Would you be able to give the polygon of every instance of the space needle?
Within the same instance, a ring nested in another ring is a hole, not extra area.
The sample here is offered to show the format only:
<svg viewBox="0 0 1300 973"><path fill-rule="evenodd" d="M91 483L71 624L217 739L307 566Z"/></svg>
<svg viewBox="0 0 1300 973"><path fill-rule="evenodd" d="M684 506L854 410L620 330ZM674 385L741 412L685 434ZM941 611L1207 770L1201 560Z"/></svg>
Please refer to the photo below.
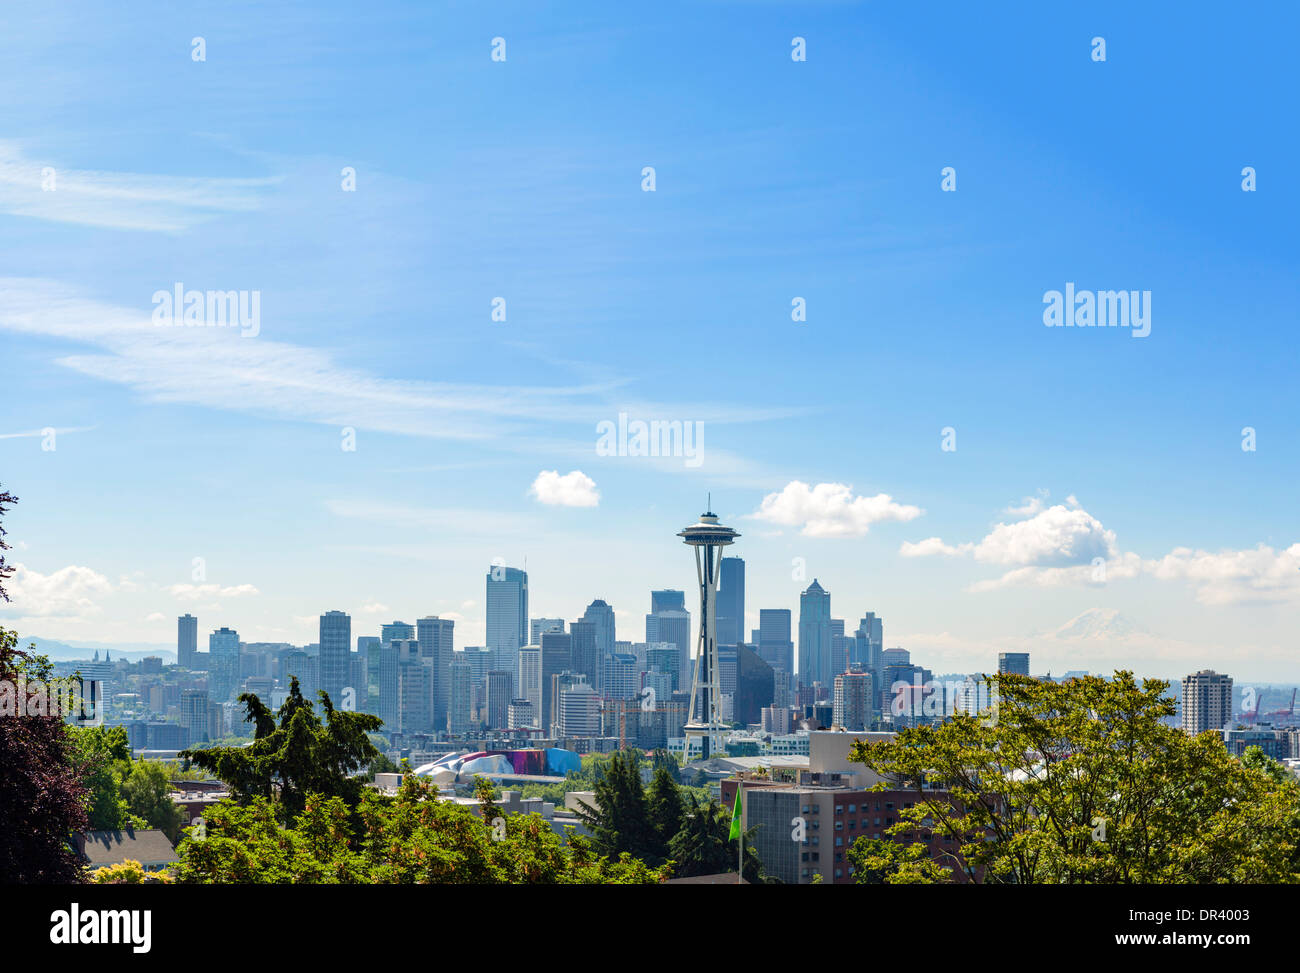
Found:
<svg viewBox="0 0 1300 973"><path fill-rule="evenodd" d="M717 516L710 511L701 515L699 522L678 532L684 543L694 548L700 595L700 625L685 735L685 760L690 761L694 742L700 740L701 757L706 759L723 748L723 738L726 728L722 722L716 625L716 606L722 549L740 536L739 532L720 524Z"/></svg>

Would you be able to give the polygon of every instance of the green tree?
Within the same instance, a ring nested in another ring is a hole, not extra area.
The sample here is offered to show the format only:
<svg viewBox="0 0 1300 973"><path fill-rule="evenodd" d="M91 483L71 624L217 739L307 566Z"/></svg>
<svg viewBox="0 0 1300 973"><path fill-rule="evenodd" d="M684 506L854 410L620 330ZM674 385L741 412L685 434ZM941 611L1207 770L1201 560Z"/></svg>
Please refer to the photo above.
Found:
<svg viewBox="0 0 1300 973"><path fill-rule="evenodd" d="M371 763L366 772L366 779L372 783L375 779L376 775L380 773L399 773L399 768L385 753L380 753Z"/></svg>
<svg viewBox="0 0 1300 973"><path fill-rule="evenodd" d="M647 801L648 819L655 835L654 862L667 862L671 857L670 842L681 829L684 822L685 810L679 787L671 770L662 763L657 766L649 790Z"/></svg>
<svg viewBox="0 0 1300 973"><path fill-rule="evenodd" d="M653 860L656 855L656 836L650 822L649 809L640 774L640 752L628 750L613 754L606 767L604 776L596 781L593 788L596 808L580 805L576 812L592 833L594 845L602 855L615 856L625 853L642 860Z"/></svg>
<svg viewBox="0 0 1300 973"><path fill-rule="evenodd" d="M383 724L378 716L335 710L327 693L318 693L325 715L324 723L301 693L297 678L292 677L288 696L278 712L278 720L255 694L245 693L238 698L247 708L246 720L255 724L254 740L249 746L185 750L181 755L228 784L235 800L246 805L257 798L277 799L277 806L286 821L304 811L308 793L340 798L349 809L359 806L364 782L355 772L370 765L379 754L366 734Z"/></svg>
<svg viewBox="0 0 1300 973"><path fill-rule="evenodd" d="M670 842L670 850L674 865L674 874L683 877L718 874L735 870L739 853L738 842L729 839L732 811L711 800L702 803L692 795L685 804L683 826ZM754 845L758 827L750 827L744 833L744 876L746 881L757 884L765 881Z"/></svg>
<svg viewBox="0 0 1300 973"><path fill-rule="evenodd" d="M87 791L88 830L119 830L136 823L132 818L130 809L122 793L122 782L130 772L131 756L128 737L124 727L70 727L68 731L73 748L81 767L81 780Z"/></svg>
<svg viewBox="0 0 1300 973"><path fill-rule="evenodd" d="M625 855L612 860L595 854L589 841L570 834L567 846L539 815L507 815L503 832L467 808L438 798L430 783L408 775L396 797L387 797L367 788L357 809L364 826L356 836L349 831L349 807L339 798L308 793L302 812L286 824L272 802L258 796L243 806L227 800L209 811L205 836L191 836L181 844L177 873L181 883L382 884L654 884L663 880L665 874ZM491 790L485 787L481 793L491 814Z"/></svg>
<svg viewBox="0 0 1300 973"><path fill-rule="evenodd" d="M166 766L159 761L143 760L134 762L130 767L129 775L122 781L121 788L122 796L131 815L142 821L149 827L163 831L173 844L180 840L182 828L186 825L186 810L172 799L170 775Z"/></svg>
<svg viewBox="0 0 1300 973"><path fill-rule="evenodd" d="M1129 671L1118 671L1111 680L1088 676L1059 684L1010 674L992 677L997 705L988 717L960 714L940 725L904 729L891 742L855 742L850 756L888 779L876 789L902 787L912 791L913 802L889 831L903 847L858 841L849 853L863 879L896 882L950 880L956 872L971 881L995 883L1273 883L1298 881L1300 785L1230 755L1216 733L1190 737L1165 722L1175 711L1162 680L1145 680L1139 685ZM951 845L934 842L938 857L921 859L914 846L923 839L950 839Z"/></svg>

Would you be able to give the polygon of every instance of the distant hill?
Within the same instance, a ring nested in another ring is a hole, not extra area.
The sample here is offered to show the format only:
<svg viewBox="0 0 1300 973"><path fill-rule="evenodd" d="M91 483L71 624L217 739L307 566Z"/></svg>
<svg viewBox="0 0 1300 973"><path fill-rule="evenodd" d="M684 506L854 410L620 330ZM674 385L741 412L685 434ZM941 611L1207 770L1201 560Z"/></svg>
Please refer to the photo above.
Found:
<svg viewBox="0 0 1300 973"><path fill-rule="evenodd" d="M33 636L20 635L19 646L24 649L31 644L35 644L37 653L45 655L54 661L68 661L90 659L97 650L102 660L106 651L111 653L113 659L124 658L133 663L150 656L162 657L164 664L176 664L176 648L165 643L88 643L76 642L70 643Z"/></svg>

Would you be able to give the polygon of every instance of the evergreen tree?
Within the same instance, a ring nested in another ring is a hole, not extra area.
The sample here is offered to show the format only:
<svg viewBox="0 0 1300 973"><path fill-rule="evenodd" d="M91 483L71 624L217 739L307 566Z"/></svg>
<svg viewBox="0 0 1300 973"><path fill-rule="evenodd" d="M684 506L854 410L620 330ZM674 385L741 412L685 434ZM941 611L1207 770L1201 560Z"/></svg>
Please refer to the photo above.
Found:
<svg viewBox="0 0 1300 973"><path fill-rule="evenodd" d="M578 815L592 832L594 844L599 853L611 857L626 853L640 860L655 860L657 837L650 821L649 809L640 774L640 753L630 750L614 754L606 766L604 776L594 784L595 809L579 806Z"/></svg>
<svg viewBox="0 0 1300 973"><path fill-rule="evenodd" d="M670 842L681 829L684 822L685 810L679 789L671 771L664 764L660 764L654 774L648 794L648 810L649 820L655 834L654 863L663 863L671 858Z"/></svg>
<svg viewBox="0 0 1300 973"><path fill-rule="evenodd" d="M220 747L184 750L181 755L228 784L235 800L246 805L255 798L277 799L285 821L303 812L307 793L340 798L349 809L359 805L364 782L355 772L370 765L379 754L366 733L383 725L378 716L335 710L326 691L318 693L326 716L324 724L301 693L297 677L291 677L289 694L278 713L278 721L255 694L245 693L238 698L247 708L246 720L255 724L254 742L245 747Z"/></svg>

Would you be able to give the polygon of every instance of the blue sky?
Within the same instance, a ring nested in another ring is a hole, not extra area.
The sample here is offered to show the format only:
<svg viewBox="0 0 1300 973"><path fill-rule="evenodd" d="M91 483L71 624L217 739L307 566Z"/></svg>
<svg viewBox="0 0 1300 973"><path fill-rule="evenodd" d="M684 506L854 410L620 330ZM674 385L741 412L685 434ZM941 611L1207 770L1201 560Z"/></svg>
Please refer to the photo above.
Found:
<svg viewBox="0 0 1300 973"><path fill-rule="evenodd" d="M320 611L349 610L355 635L433 612L457 618L457 646L483 643L483 576L492 558L529 566L534 615L577 617L595 596L615 605L621 638L641 640L650 587L692 587L693 567L673 533L698 515L710 490L718 513L744 533L749 608L790 607L815 575L831 593L834 617L883 614L886 638L938 672L989 669L998 650L1031 650L1034 671L1132 667L1165 677L1208 666L1248 678L1293 678L1299 602L1296 243L1293 11L1188 4L1158 13L1121 4L894 7L851 3L488 3L134 4L125 13L89 3L9 12L0 39L0 338L8 393L0 429L0 482L22 499L9 517L16 600L0 617L26 635L104 642L173 642L180 611L253 640L314 641ZM1071 281L1080 289L1151 291L1152 330L1044 328L1042 295ZM260 331L152 327L153 293L185 287L260 292ZM619 415L703 424L703 462L596 454L596 424ZM543 471L555 471L561 489L529 492ZM1241 191L1244 166L1257 170L1257 192ZM956 192L940 191L943 167L956 169ZM807 61L791 60L791 38L806 39ZM791 321L793 298L806 299L807 321ZM506 298L506 321L490 319L493 298ZM356 191L342 191L342 168L356 169Z"/></svg>

